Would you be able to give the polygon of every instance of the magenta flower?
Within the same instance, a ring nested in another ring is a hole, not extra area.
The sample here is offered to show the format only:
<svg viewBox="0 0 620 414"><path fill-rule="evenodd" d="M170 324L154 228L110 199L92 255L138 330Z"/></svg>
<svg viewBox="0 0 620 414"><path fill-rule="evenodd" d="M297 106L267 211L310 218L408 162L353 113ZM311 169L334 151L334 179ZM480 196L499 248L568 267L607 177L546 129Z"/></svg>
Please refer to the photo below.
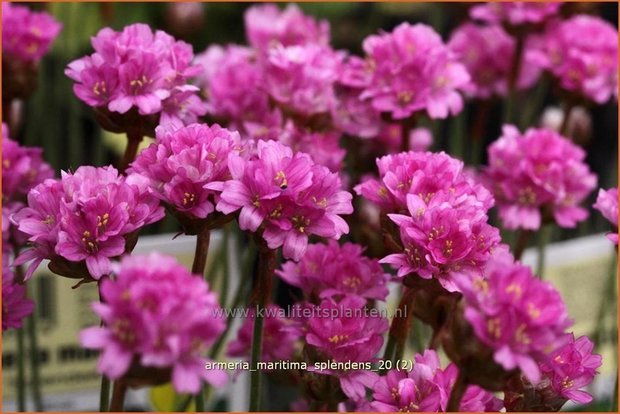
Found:
<svg viewBox="0 0 620 414"><path fill-rule="evenodd" d="M264 87L268 94L280 105L297 114L308 116L321 113L330 113L335 104L334 85L339 76L339 69L342 62L343 55L326 46L311 43L311 44L291 46L276 46L270 49L265 61Z"/></svg>
<svg viewBox="0 0 620 414"><path fill-rule="evenodd" d="M230 153L238 153L242 151L239 134L216 125L193 124L186 127L162 126L156 129L157 141L141 152L127 171L143 177L147 180L150 191L176 212L191 219L205 219L214 211L214 207L219 198L219 192L205 187L214 182L221 183L231 178L227 160Z"/></svg>
<svg viewBox="0 0 620 414"><path fill-rule="evenodd" d="M617 188L611 188L607 190L600 189L597 198L596 203L592 206L599 211L606 219L610 221L614 228L617 228L618 224L618 192ZM618 233L616 232L607 233L607 237L616 244L618 244Z"/></svg>
<svg viewBox="0 0 620 414"><path fill-rule="evenodd" d="M470 96L485 99L494 95L499 96L505 96L508 92L508 82L512 60L515 50L515 41L500 25L481 26L471 23L466 23L458 27L452 34L448 46L466 67L472 78L471 83L464 88L465 92ZM540 76L541 68L536 61L531 47L526 43L523 59L524 59L516 85L517 89L526 89L534 85Z"/></svg>
<svg viewBox="0 0 620 414"><path fill-rule="evenodd" d="M277 142L260 140L257 147L257 156L246 161L237 155L231 154L227 160L233 178L219 185L213 184L208 188L222 191L220 200L217 205L217 210L225 214L229 214L240 209L239 222L241 229L256 232L262 225L262 235L271 250L283 246L284 257L299 260L306 250L309 235L314 234L323 237L338 239L341 235L348 232L348 225L339 215L352 213L351 194L341 190L340 178L325 167L313 164L309 156L303 153L293 153L291 149Z"/></svg>
<svg viewBox="0 0 620 414"><path fill-rule="evenodd" d="M2 194L3 204L18 201L23 202L28 192L32 188L46 179L54 176L52 168L47 163L43 161L41 148L25 147L21 146L16 142L10 139L7 125L3 123L2 126Z"/></svg>
<svg viewBox="0 0 620 414"><path fill-rule="evenodd" d="M60 257L75 263L84 262L91 277L97 279L111 271L111 259L125 253L127 238L140 228L163 218L164 212L157 199L149 194L147 184L138 177L132 176L127 177L119 176L117 170L111 167L98 168L86 166L81 166L73 173L63 172L61 181L47 180L30 191L28 195L28 206L14 215L13 219L21 232L27 234L32 246L17 259L17 265L33 260L26 273L27 280L43 259L49 259L53 262Z"/></svg>
<svg viewBox="0 0 620 414"><path fill-rule="evenodd" d="M564 137L549 129L528 129L523 135L513 126L508 125L503 127L503 135L488 148L489 164L485 172L485 178L495 195L504 227L508 229L522 228L536 231L544 220L553 220L561 227L573 227L588 216L588 211L578 206L596 186L597 179L584 162L585 152Z"/></svg>
<svg viewBox="0 0 620 414"><path fill-rule="evenodd" d="M388 321L384 318L363 313L366 300L359 297L349 296L337 302L332 299L325 299L319 304L320 315L307 320L305 339L308 345L313 347L320 355L330 360L344 362L373 362L377 353L383 344L383 335L388 329ZM376 379L376 374L369 371L350 370L346 371L328 370L316 371L320 374L334 375L339 378L342 391L350 398L356 401L365 397L365 387L370 387ZM323 312L331 317L321 317ZM334 318L333 310L338 314Z"/></svg>
<svg viewBox="0 0 620 414"><path fill-rule="evenodd" d="M292 360L293 356L299 336L298 332L291 328L292 321L282 317L284 310L276 305L268 305L265 309L261 354L261 361L267 362ZM236 339L232 341L228 344L227 355L233 357L250 357L255 314L255 309L248 309L248 316L239 330Z"/></svg>
<svg viewBox="0 0 620 414"><path fill-rule="evenodd" d="M415 354L413 368L408 372L404 370L400 371L395 369L388 371L387 375L380 378L373 386L373 399L369 406L373 409L382 412L429 412L446 411L449 397L457 377L458 371L455 365L450 364L444 371L441 367L438 355L434 350L425 350L423 354ZM498 411L502 408L501 401L488 392L476 386L468 386L459 406L460 411L478 412L485 411Z"/></svg>
<svg viewBox="0 0 620 414"><path fill-rule="evenodd" d="M9 253L5 251L5 246L3 240L2 267L2 331L13 328L17 329L22 328L23 320L33 312L34 304L32 300L27 298L25 286L14 282L14 275L9 265Z"/></svg>
<svg viewBox="0 0 620 414"><path fill-rule="evenodd" d="M530 268L513 261L512 255L505 253L495 255L492 260L488 261L483 275L474 278L458 277L456 282L464 296L465 304L464 317L471 325L477 338L492 350L494 360L506 370L519 368L525 377L536 384L542 376L538 363L547 359L552 352L565 343L564 330L572 324L568 317L565 305L560 295L550 283L541 281L532 274Z"/></svg>
<svg viewBox="0 0 620 414"><path fill-rule="evenodd" d="M290 147L296 152L303 152L309 155L314 163L327 167L331 172L338 172L342 170L344 160L346 152L340 145L341 134L335 130L317 132L303 128L297 127L294 123L289 121L277 139L282 143Z"/></svg>
<svg viewBox="0 0 620 414"><path fill-rule="evenodd" d="M570 339L567 344L551 353L548 357L547 360L540 364L540 369L545 380L540 384L551 388L559 397L579 403L584 404L592 401L592 396L586 392L580 389L591 383L593 379L602 363L601 355L593 354L594 344L585 335L575 340L574 335L569 334Z"/></svg>
<svg viewBox="0 0 620 414"><path fill-rule="evenodd" d="M2 45L3 55L10 59L17 59L25 63L32 63L37 64L48 51L52 43L61 31L62 25L53 18L50 14L43 12L33 12L24 6L2 2Z"/></svg>
<svg viewBox="0 0 620 414"><path fill-rule="evenodd" d="M199 391L203 380L215 385L222 385L228 377L223 371L205 369L206 359L203 355L208 347L214 343L225 328L224 320L217 317L218 304L216 296L202 279L193 275L171 257L153 253L148 256L125 257L120 264L115 265L116 279L104 279L100 288L102 302L94 302L92 308L103 320L105 326L85 328L80 334L80 342L85 347L102 351L97 370L112 379L122 378L130 369L135 358L142 367L170 368L172 383L178 393L195 393Z"/></svg>
<svg viewBox="0 0 620 414"><path fill-rule="evenodd" d="M363 246L351 243L340 245L331 239L328 244L312 244L308 246L305 254L299 262L288 261L282 265L282 269L275 272L288 283L301 288L309 298L322 298L353 295L368 299L385 300L388 294L387 283L389 275L385 273L377 260L363 256Z"/></svg>
<svg viewBox="0 0 620 414"><path fill-rule="evenodd" d="M206 108L200 101L197 94L198 88L188 85L188 80L198 73L200 67L191 65L193 53L190 45L180 41L176 41L166 33L159 31L153 33L146 24L134 24L124 28L122 32L116 32L107 27L103 29L91 40L96 53L71 62L64 73L75 81L74 92L85 103L101 111L107 117L107 111L119 114L125 114L133 108L142 116L164 113L160 118L160 122L194 122L197 116L206 114ZM189 118L180 114L192 114Z"/></svg>
<svg viewBox="0 0 620 414"><path fill-rule="evenodd" d="M482 5L476 5L470 9L470 17L489 23L497 24L501 23L511 26L518 26L528 24L539 24L557 15L562 5L562 2L489 2Z"/></svg>
<svg viewBox="0 0 620 414"><path fill-rule="evenodd" d="M556 78L563 89L578 94L599 104L605 103L613 96L617 96L618 72L618 32L614 26L600 18L586 15L577 15L565 20L556 22L549 27L538 41L539 45L538 58L541 64Z"/></svg>
<svg viewBox="0 0 620 414"><path fill-rule="evenodd" d="M266 50L275 45L279 44L284 46L301 45L310 43L328 45L330 34L329 22L325 21L317 21L312 17L304 15L297 5L289 4L282 11L278 6L271 4L251 6L246 12L244 17L246 34L249 42L253 47L259 50Z"/></svg>
<svg viewBox="0 0 620 414"><path fill-rule="evenodd" d="M236 128L241 129L243 121L260 121L269 111L268 95L264 90L264 73L262 67L258 64L255 52L247 47L232 45L224 47L213 45L196 57L195 63L201 66L202 70L198 76L197 81L208 101L208 112L213 115L231 121Z"/></svg>
<svg viewBox="0 0 620 414"><path fill-rule="evenodd" d="M445 118L450 114L459 113L463 106L463 99L458 91L464 88L471 80L464 65L458 62L453 54L442 41L440 36L430 27L422 24L411 25L403 22L391 32L370 36L364 40L363 46L372 70L372 75L361 96L362 99L369 99L376 110L390 114L395 119L405 119L415 113L424 111L432 118Z"/></svg>

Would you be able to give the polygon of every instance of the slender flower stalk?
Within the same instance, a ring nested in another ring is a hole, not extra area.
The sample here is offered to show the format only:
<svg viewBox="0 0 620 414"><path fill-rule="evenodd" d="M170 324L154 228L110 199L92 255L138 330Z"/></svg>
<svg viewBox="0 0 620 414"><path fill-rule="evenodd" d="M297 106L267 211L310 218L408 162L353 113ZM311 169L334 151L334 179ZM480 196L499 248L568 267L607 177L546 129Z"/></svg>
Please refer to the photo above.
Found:
<svg viewBox="0 0 620 414"><path fill-rule="evenodd" d="M115 381L113 387L112 397L110 405L110 412L122 412L127 389L126 383L122 379L118 379L120 380Z"/></svg>
<svg viewBox="0 0 620 414"><path fill-rule="evenodd" d="M133 162L136 157L140 143L144 137L138 134L128 133L127 136L127 145L123 156L120 162L119 169L121 173L125 172L131 162Z"/></svg>
<svg viewBox="0 0 620 414"><path fill-rule="evenodd" d="M17 379L16 383L17 405L17 410L23 413L26 409L26 391L25 368L25 353L24 332L24 328L17 329Z"/></svg>
<svg viewBox="0 0 620 414"><path fill-rule="evenodd" d="M466 381L465 376L463 371L459 371L456 381L453 387L448 401L447 412L458 412L459 410L460 403L464 395L468 385Z"/></svg>
<svg viewBox="0 0 620 414"><path fill-rule="evenodd" d="M39 353L36 323L36 314L34 313L28 317L27 322L28 336L30 351L30 363L31 375L32 395L34 406L34 411L43 411L43 406L40 383L40 376Z"/></svg>
<svg viewBox="0 0 620 414"><path fill-rule="evenodd" d="M104 373L101 378L100 394L99 409L100 412L109 412L110 385L110 381Z"/></svg>
<svg viewBox="0 0 620 414"><path fill-rule="evenodd" d="M261 382L261 374L256 368L261 359L263 329L264 319L261 315L261 309L265 308L269 301L271 293L272 280L274 276L276 256L276 251L269 248L263 244L259 249L259 254L258 273L255 288L252 294L252 302L255 302L257 306L257 312L254 319L254 327L252 340L251 357L251 366L253 370L251 373L250 392L250 402L249 411L256 412L260 410Z"/></svg>

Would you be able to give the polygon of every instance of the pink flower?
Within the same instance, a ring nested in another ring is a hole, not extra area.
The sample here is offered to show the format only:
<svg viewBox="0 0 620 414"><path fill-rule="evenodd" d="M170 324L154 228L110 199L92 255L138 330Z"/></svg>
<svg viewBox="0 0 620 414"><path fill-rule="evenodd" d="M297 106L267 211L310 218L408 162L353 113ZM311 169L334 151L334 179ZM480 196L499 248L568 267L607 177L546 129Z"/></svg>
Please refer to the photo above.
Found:
<svg viewBox="0 0 620 414"><path fill-rule="evenodd" d="M477 338L493 351L494 360L506 370L519 368L525 377L536 384L542 376L538 363L547 359L552 352L565 343L564 330L572 324L568 317L565 305L560 295L550 283L541 281L533 275L529 267L514 262L510 254L497 254L488 262L483 275L474 278L458 277L456 282L464 296L465 304L464 317L471 324Z"/></svg>
<svg viewBox="0 0 620 414"><path fill-rule="evenodd" d="M432 144L433 140L432 132L428 128L420 127L411 130L409 134L409 147L412 151L416 151L421 152L427 151Z"/></svg>
<svg viewBox="0 0 620 414"><path fill-rule="evenodd" d="M335 104L335 99L333 86L339 75L339 68L343 58L342 54L334 51L329 47L311 43L312 44L289 46L276 46L270 49L265 61L264 87L268 94L279 104L298 114L306 116L322 113L329 113Z"/></svg>
<svg viewBox="0 0 620 414"><path fill-rule="evenodd" d="M346 152L340 145L341 134L335 130L323 131L314 131L296 126L294 123L289 121L278 138L279 141L297 151L303 152L309 155L312 159L314 163L327 167L331 172L338 172L342 170L344 160Z"/></svg>
<svg viewBox="0 0 620 414"><path fill-rule="evenodd" d="M111 271L111 259L124 254L126 247L126 239L140 228L163 218L164 212L157 199L150 195L144 182L135 176L123 177L112 167L99 168L82 166L73 173L62 172L61 181L47 180L30 191L28 195L28 206L14 215L13 219L20 231L28 235L32 247L20 255L15 263L20 264L33 260L26 273L27 280L43 259L49 259L53 261L59 256L71 262L84 262L91 276L96 280Z"/></svg>
<svg viewBox="0 0 620 414"><path fill-rule="evenodd" d="M9 138L7 125L3 123L2 126L2 193L3 203L15 201L24 201L29 190L46 179L54 176L52 168L47 163L43 161L41 148L23 147L16 142Z"/></svg>
<svg viewBox="0 0 620 414"><path fill-rule="evenodd" d="M580 389L591 383L593 379L602 363L601 355L591 353L595 345L585 335L575 340L574 335L570 334L568 343L551 353L546 360L540 364L540 369L545 380L541 385L549 387L559 396L567 400L571 400L577 403L585 404L592 401L592 396L586 392Z"/></svg>
<svg viewBox="0 0 620 414"><path fill-rule="evenodd" d="M450 114L460 113L464 102L458 91L467 85L470 79L465 66L458 62L453 54L442 41L440 36L430 27L422 24L411 25L403 22L391 32L370 36L364 40L363 46L372 69L372 75L361 96L362 99L370 99L374 108L379 111L390 113L393 119L405 119L417 112L426 111L431 118L445 118Z"/></svg>
<svg viewBox="0 0 620 414"><path fill-rule="evenodd" d="M194 55L191 46L172 37L161 31L152 32L146 24L134 24L124 28L122 32L116 32L109 28L102 29L91 41L96 53L71 62L64 73L76 82L74 86L74 93L88 105L124 115L134 107L141 116L165 112L159 121L192 122L199 115L204 115L206 108L200 102L196 93L198 89L187 84L188 80L199 72L199 67L190 65ZM182 105L192 105L189 109Z"/></svg>
<svg viewBox="0 0 620 414"><path fill-rule="evenodd" d="M409 372L394 369L389 371L386 376L381 377L373 386L373 399L369 406L373 409L382 412L404 411L409 412L434 412L446 410L450 394L458 373L457 367L451 363L444 371L441 367L438 355L434 350L425 350L423 354L415 354L412 368ZM499 411L501 407L501 401L489 393L476 386L469 386L461 400L460 411L478 412L483 411Z"/></svg>
<svg viewBox="0 0 620 414"><path fill-rule="evenodd" d="M48 51L52 43L61 31L62 25L53 18L50 14L43 12L33 12L24 6L7 3L2 3L2 48L4 56L20 60L24 62L37 64Z"/></svg>
<svg viewBox="0 0 620 414"><path fill-rule="evenodd" d="M605 103L613 96L617 96L618 70L618 33L616 28L601 18L585 15L577 15L565 20L556 22L549 27L538 41L539 45L539 52L537 56L541 64L558 80L561 87L568 91L575 92L599 104Z"/></svg>
<svg viewBox="0 0 620 414"><path fill-rule="evenodd" d="M382 124L380 112L373 107L370 101L360 99L360 96L364 90L360 88L353 88L337 84L335 87L335 94L337 103L333 106L331 116L335 127L350 135L362 138L372 138L378 136L381 129Z"/></svg>
<svg viewBox="0 0 620 414"><path fill-rule="evenodd" d="M319 304L320 316L331 315L331 317L314 317L307 320L305 340L320 355L329 360L344 362L373 362L377 353L383 344L383 335L388 329L388 321L384 318L368 315L363 312L366 300L359 297L350 296L344 298L338 303L332 299L325 299ZM365 387L370 387L377 376L371 372L351 370L345 371L336 371L327 369L314 371L320 374L334 375L339 378L342 390L350 399L359 400L365 397Z"/></svg>
<svg viewBox="0 0 620 414"><path fill-rule="evenodd" d="M599 191L596 202L593 206L595 209L599 210L604 217L611 222L616 229L618 225L618 192L617 188L611 188L607 190L599 189ZM618 244L618 234L617 233L608 233L607 236L610 240L616 244Z"/></svg>
<svg viewBox="0 0 620 414"><path fill-rule="evenodd" d="M488 148L489 164L485 172L485 179L497 198L500 216L505 228L514 229L520 228L534 230L540 228L543 219L553 219L561 227L573 227L588 216L587 210L578 206L596 186L596 177L584 162L585 152L564 137L549 129L529 129L522 135L514 126L506 125L503 129L503 135Z"/></svg>
<svg viewBox="0 0 620 414"><path fill-rule="evenodd" d="M500 25L482 26L471 23L465 23L457 28L452 34L448 46L463 63L472 77L471 83L464 89L469 96L486 99L493 95L504 96L508 93L508 80L513 56L515 52L515 41ZM540 76L541 69L532 56L533 53L530 46L526 43L522 66L519 74L519 78L516 85L518 89L526 89L534 85Z"/></svg>
<svg viewBox="0 0 620 414"><path fill-rule="evenodd" d="M242 149L239 134L216 125L192 124L185 127L161 126L156 129L157 142L152 144L140 153L127 172L143 176L148 182L150 191L177 212L190 218L204 219L214 211L215 204L219 198L219 192L204 187L214 182L222 182L231 178L227 160L230 153L239 153Z"/></svg>
<svg viewBox="0 0 620 414"><path fill-rule="evenodd" d="M224 118L231 121L238 127L242 120L247 121L259 121L269 110L268 96L264 90L264 74L262 68L257 61L255 52L247 47L232 45L224 47L213 45L196 57L195 63L201 66L202 70L197 79L208 101L208 111L215 116Z"/></svg>
<svg viewBox="0 0 620 414"><path fill-rule="evenodd" d="M301 153L293 154L292 150L278 142L260 140L257 147L257 156L246 161L237 155L231 154L227 160L233 178L220 185L210 185L209 189L222 190L221 197L216 209L225 214L229 214L240 209L239 222L241 229L255 232L262 226L262 235L271 250L283 246L284 257L299 260L306 250L309 235L315 234L322 237L338 239L341 235L348 232L348 225L339 215L352 213L351 194L341 190L340 179L325 167L315 165L307 154Z"/></svg>
<svg viewBox="0 0 620 414"><path fill-rule="evenodd" d="M304 15L297 5L289 4L282 11L274 4L265 4L250 7L245 14L244 18L247 37L250 44L256 49L265 50L272 46L280 44L284 46L301 45L311 43L328 45L330 34L329 23L325 21L317 21L312 17Z"/></svg>
<svg viewBox="0 0 620 414"><path fill-rule="evenodd" d="M19 284L14 281L14 275L9 265L9 253L4 250L5 246L3 241L2 266L2 331L13 328L17 329L22 327L23 319L32 314L34 307L34 303L26 295L26 289L24 285Z"/></svg>
<svg viewBox="0 0 620 414"><path fill-rule="evenodd" d="M516 26L528 24L536 24L541 23L558 14L562 4L561 2L489 2L489 3L474 6L470 11L470 16L475 19L481 20L485 22L497 24L502 23L512 26Z"/></svg>
<svg viewBox="0 0 620 414"><path fill-rule="evenodd" d="M388 294L387 283L389 275L384 272L377 260L363 256L363 246L351 243L340 245L331 239L328 244L310 244L300 262L289 261L283 264L282 269L275 272L288 283L301 288L309 298L321 298L352 295L368 299L385 300Z"/></svg>
<svg viewBox="0 0 620 414"><path fill-rule="evenodd" d="M116 278L103 280L100 289L102 302L93 303L92 308L103 320L105 326L85 328L80 334L80 342L86 348L103 350L98 365L98 371L113 379L118 379L128 371L135 357L143 367L172 368L172 384L178 393L195 393L199 391L203 380L215 385L222 385L226 380L226 374L221 371L204 369L207 359L203 356L207 348L214 343L225 328L224 320L216 316L219 308L216 296L202 279L193 275L171 257L153 253L148 256L125 257L115 268Z"/></svg>
<svg viewBox="0 0 620 414"><path fill-rule="evenodd" d="M293 356L299 336L294 330L290 329L291 325L291 321L282 317L284 310L276 305L268 305L265 309L265 313L263 331L263 340L260 361L267 362L285 360L290 360ZM236 339L228 344L227 355L233 357L249 357L251 353L252 338L255 314L255 309L249 309L248 316L239 330Z"/></svg>

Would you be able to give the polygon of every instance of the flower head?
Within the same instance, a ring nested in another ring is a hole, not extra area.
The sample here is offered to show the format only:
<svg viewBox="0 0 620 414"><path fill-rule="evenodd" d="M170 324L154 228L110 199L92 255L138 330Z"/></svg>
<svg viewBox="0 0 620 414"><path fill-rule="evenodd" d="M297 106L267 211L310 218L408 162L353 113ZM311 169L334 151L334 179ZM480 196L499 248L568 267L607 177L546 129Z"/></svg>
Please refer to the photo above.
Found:
<svg viewBox="0 0 620 414"><path fill-rule="evenodd" d="M500 25L481 26L471 23L465 23L457 28L452 34L448 46L465 65L472 78L470 84L464 89L468 95L485 99L493 95L504 96L508 93L508 83L511 66L512 57L515 51L515 41ZM526 89L532 86L538 80L541 70L532 57L531 48L526 44L524 54L524 61L516 85L517 89Z"/></svg>
<svg viewBox="0 0 620 414"><path fill-rule="evenodd" d="M431 118L446 118L449 114L459 113L464 105L459 91L469 83L470 77L464 65L458 62L451 50L446 47L441 38L431 27L421 24L411 25L403 22L391 32L371 36L365 39L363 45L371 70L369 81L360 97L364 99L369 99L376 110L389 113L395 119L405 119L417 112L426 111Z"/></svg>
<svg viewBox="0 0 620 414"><path fill-rule="evenodd" d="M48 51L52 43L61 31L62 25L53 18L50 14L43 12L33 12L26 7L21 5L8 3L2 3L2 48L4 56L20 60L26 63L38 63L41 59Z"/></svg>
<svg viewBox="0 0 620 414"><path fill-rule="evenodd" d="M489 186L494 192L499 208L499 213L505 227L509 229L520 228L534 230L540 228L543 218L547 220L553 219L560 227L572 227L587 217L587 211L579 206L596 185L596 177L584 162L585 152L564 137L549 129L529 129L522 135L514 126L504 126L503 135L489 147L489 165L484 173Z"/></svg>
<svg viewBox="0 0 620 414"><path fill-rule="evenodd" d="M267 50L272 46L280 44L284 46L301 45L311 43L327 45L329 41L330 30L328 21L317 21L313 18L304 14L297 5L289 4L283 10L272 4L251 6L244 15L246 33L249 43L258 50Z"/></svg>
<svg viewBox="0 0 620 414"><path fill-rule="evenodd" d="M290 284L301 288L309 298L321 298L353 295L368 299L385 300L388 293L386 282L389 277L383 270L377 260L363 256L363 248L359 245L348 243L341 245L331 239L328 244L317 243L309 245L301 261L297 263L290 261L283 264L282 269L275 272L285 281Z"/></svg>
<svg viewBox="0 0 620 414"><path fill-rule="evenodd" d="M150 191L177 212L190 218L205 219L212 213L219 198L219 192L206 188L210 184L223 182L231 178L227 160L230 153L239 153L243 150L238 133L230 131L217 125L192 124L185 127L161 126L156 129L157 141L141 152L132 164L128 172L142 176L147 180Z"/></svg>
<svg viewBox="0 0 620 414"><path fill-rule="evenodd" d="M63 172L61 180L47 180L32 189L28 195L28 206L14 215L13 219L21 232L27 234L32 247L21 255L17 261L20 265L34 259L25 275L28 279L43 259L49 259L53 261L58 257L77 263L84 261L90 277L97 279L111 271L111 259L125 253L127 237L140 228L163 218L164 212L157 199L150 195L144 181L134 176L125 177L119 176L117 170L111 167L99 167L81 166L73 173Z"/></svg>
<svg viewBox="0 0 620 414"><path fill-rule="evenodd" d="M492 350L494 361L508 371L519 368L525 377L535 384L541 379L541 372L538 363L548 358L551 353L565 342L564 330L572 323L568 317L565 305L560 295L551 285L536 278L528 267L514 261L508 253L495 255L487 264L482 276L472 278L458 278L456 282L464 296L465 302L464 317L471 325L477 338Z"/></svg>
<svg viewBox="0 0 620 414"><path fill-rule="evenodd" d="M118 379L128 372L135 357L142 367L170 368L174 389L181 393L197 393L203 380L215 385L220 385L226 381L226 374L220 371L205 369L204 351L216 341L225 328L224 320L216 317L216 311L219 307L216 296L202 279L193 275L171 257L153 253L148 256L127 256L115 267L115 279L104 279L100 289L103 301L92 304L93 310L103 319L104 327L89 327L80 333L80 342L87 348L102 350L97 369L111 379Z"/></svg>
<svg viewBox="0 0 620 414"><path fill-rule="evenodd" d="M9 138L7 125L3 123L2 126L2 198L4 204L16 201L24 201L29 190L46 179L54 176L52 168L42 159L42 149L38 148L24 147Z"/></svg>
<svg viewBox="0 0 620 414"><path fill-rule="evenodd" d="M239 222L241 228L255 232L261 227L263 237L271 250L283 246L284 257L300 260L306 249L309 235L315 234L319 236L336 239L348 231L348 225L339 215L352 213L351 194L340 189L340 178L325 167L314 164L309 156L303 153L295 153L289 148L278 142L260 140L257 145L257 155L247 161L234 154L230 155L228 161L232 179L211 188L223 191L216 209L226 215L240 209Z"/></svg>
<svg viewBox="0 0 620 414"><path fill-rule="evenodd" d="M538 24L543 22L558 14L562 4L561 2L526 2L517 1L513 2L489 2L485 4L473 6L470 12L471 17L485 22L497 24L501 23L511 26L518 26L528 24Z"/></svg>
<svg viewBox="0 0 620 414"><path fill-rule="evenodd" d="M586 15L577 15L565 20L559 21L549 26L539 40L539 48L538 58L541 64L556 78L563 89L580 95L599 104L605 103L613 96L617 96L618 72L618 33L616 28L609 23L600 18Z"/></svg>
<svg viewBox="0 0 620 414"><path fill-rule="evenodd" d="M2 266L2 331L13 328L17 329L22 327L24 318L32 314L34 307L33 301L26 296L26 286L15 282L13 272L9 265L10 254L4 250L5 246L3 241Z"/></svg>
<svg viewBox="0 0 620 414"><path fill-rule="evenodd" d="M597 198L596 203L592 206L601 212L601 213L616 229L618 225L618 192L617 188L611 188L607 190L600 189ZM618 243L618 234L617 233L608 233L607 237L616 244Z"/></svg>
<svg viewBox="0 0 620 414"><path fill-rule="evenodd" d="M191 65L193 54L191 46L175 39L161 31L152 32L147 24L134 24L124 28L122 32L116 32L109 28L102 29L91 41L96 53L71 62L64 73L75 81L74 92L86 104L110 113L125 114L134 107L141 116L163 113L167 114L159 121L185 122L187 118L179 115L179 111L192 113L190 121L195 120L195 116L204 114L207 110L196 101L198 88L187 84L188 80L199 72L199 67ZM192 108L182 110L178 107L189 102ZM183 92L182 100L179 96L179 92ZM191 100L190 95L196 97Z"/></svg>
<svg viewBox="0 0 620 414"><path fill-rule="evenodd" d="M282 317L283 309L275 305L268 305L264 311L265 313L263 331L263 342L260 360L265 362L285 360L289 360L293 357L296 343L299 338L298 334L294 329L290 329L292 321ZM233 357L249 357L251 353L253 327L256 313L254 309L249 309L248 316L239 330L236 339L228 344L227 355Z"/></svg>

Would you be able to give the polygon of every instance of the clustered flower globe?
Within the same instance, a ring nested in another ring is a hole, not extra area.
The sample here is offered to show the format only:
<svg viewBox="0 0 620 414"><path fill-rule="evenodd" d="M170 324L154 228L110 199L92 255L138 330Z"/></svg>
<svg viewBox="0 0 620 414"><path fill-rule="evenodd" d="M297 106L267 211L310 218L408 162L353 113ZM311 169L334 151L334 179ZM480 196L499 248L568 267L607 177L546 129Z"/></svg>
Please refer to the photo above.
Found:
<svg viewBox="0 0 620 414"><path fill-rule="evenodd" d="M556 16L559 12L563 2L526 2L490 2L472 7L469 13L471 17L488 23L501 24L512 26L518 26L530 24L539 24Z"/></svg>
<svg viewBox="0 0 620 414"><path fill-rule="evenodd" d="M91 40L95 53L70 63L65 72L74 82L74 93L85 103L109 117L110 113L125 114L134 108L141 116L158 115L159 123L169 123L182 124L194 122L206 112L206 107L197 94L198 88L187 82L198 73L200 68L192 64L193 54L192 47L187 43L176 40L162 31L153 32L147 24L134 24L124 28L120 33L105 27Z"/></svg>
<svg viewBox="0 0 620 414"><path fill-rule="evenodd" d="M557 223L560 227L571 228L586 218L588 214L580 205L596 186L597 179L584 161L586 152L553 130L530 128L522 134L514 126L506 125L500 138L490 145L488 150L489 164L485 171L486 182L495 195L501 219L505 228L516 229L537 230L544 224L551 221Z"/></svg>
<svg viewBox="0 0 620 414"><path fill-rule="evenodd" d="M600 189L597 197L596 202L593 206L596 209L611 223L616 230L615 232L608 233L607 236L610 240L616 244L618 244L618 235L617 231L618 223L618 188L611 188L607 190Z"/></svg>
<svg viewBox="0 0 620 414"><path fill-rule="evenodd" d="M162 219L164 212L157 199L149 192L146 180L136 175L122 176L112 167L101 167L81 166L73 173L63 172L60 180L48 179L31 190L28 195L28 206L17 213L14 218L20 231L26 234L31 245L17 260L16 265L32 261L26 272L27 280L43 259L49 259L59 272L62 268L66 276L97 280L111 272L111 260L132 249L135 244L137 230L144 226ZM80 263L85 265L85 271L79 268Z"/></svg>
<svg viewBox="0 0 620 414"><path fill-rule="evenodd" d="M214 343L225 328L224 320L217 317L216 311L219 307L215 293L211 292L206 282L190 272L172 257L153 253L147 256L126 257L116 266L114 279L105 279L101 285L102 302L93 304L93 309L102 319L104 326L87 328L80 333L80 340L83 346L103 351L98 363L98 369L112 379L117 379L131 371L132 365L137 363L144 367L171 369L172 384L178 393L197 393L203 380L215 385L221 385L227 381L227 373L219 370L206 370L204 353L207 348Z"/></svg>

